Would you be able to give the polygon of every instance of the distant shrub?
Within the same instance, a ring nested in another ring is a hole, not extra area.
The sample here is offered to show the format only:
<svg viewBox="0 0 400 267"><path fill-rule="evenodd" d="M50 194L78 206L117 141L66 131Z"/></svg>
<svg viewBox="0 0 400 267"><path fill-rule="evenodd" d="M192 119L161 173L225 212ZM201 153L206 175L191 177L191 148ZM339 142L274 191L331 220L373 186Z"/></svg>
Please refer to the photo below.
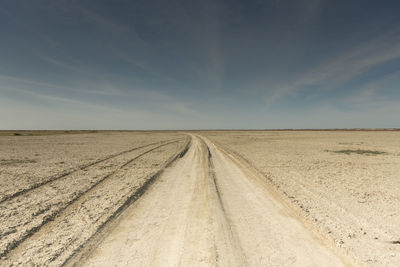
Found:
<svg viewBox="0 0 400 267"><path fill-rule="evenodd" d="M0 159L0 165L15 165L22 164L33 163L37 163L37 160L31 159Z"/></svg>
<svg viewBox="0 0 400 267"><path fill-rule="evenodd" d="M21 134L19 133L15 133L12 135L17 136L21 136Z"/></svg>
<svg viewBox="0 0 400 267"><path fill-rule="evenodd" d="M387 154L387 152L374 150L370 150L356 149L354 150L350 149L346 149L344 150L330 151L330 152L346 154L348 155L352 154L369 155L374 155Z"/></svg>

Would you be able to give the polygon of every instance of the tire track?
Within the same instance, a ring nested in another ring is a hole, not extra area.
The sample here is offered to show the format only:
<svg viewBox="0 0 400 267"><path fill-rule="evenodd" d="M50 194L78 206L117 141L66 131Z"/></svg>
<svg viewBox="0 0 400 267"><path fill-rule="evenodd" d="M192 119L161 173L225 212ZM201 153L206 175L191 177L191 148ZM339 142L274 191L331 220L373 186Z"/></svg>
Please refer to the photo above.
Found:
<svg viewBox="0 0 400 267"><path fill-rule="evenodd" d="M54 181L65 177L78 171L83 170L94 165L101 163L105 161L116 157L130 152L150 146L161 143L163 143L176 140L178 139L174 139L170 140L166 140L161 142L156 142L137 147L132 148L103 158L101 159L87 164L81 165L71 170L66 171L66 170L62 171L61 174L49 177L41 182L37 183L34 184L29 187L13 193L9 195L5 195L1 196L0 201L0 205L5 202L11 199L27 193L35 189Z"/></svg>
<svg viewBox="0 0 400 267"><path fill-rule="evenodd" d="M225 207L219 187L216 174L211 151L209 146L205 140L201 136L197 136L201 141L207 152L207 163L209 170L209 175L212 182L211 185L212 189L215 193L218 200L219 205L218 209L213 212L217 217L217 221L223 224L223 229L225 231L224 235L228 237L230 249L235 253L236 258L228 259L225 258L230 255L225 250L224 257L220 257L218 253L218 257L216 259L216 265L219 266L219 265L226 266L228 262L230 266L249 266L241 243L238 237L238 235L232 227L232 223L228 215L227 215ZM218 228L215 234L216 235L220 234L221 228ZM214 249L218 252L218 248L216 245ZM234 259L234 262L229 262L229 261Z"/></svg>
<svg viewBox="0 0 400 267"><path fill-rule="evenodd" d="M8 232L3 232L0 237L0 241L6 240L0 244L0 258L4 257L19 245L36 232L47 223L51 221L61 212L78 200L83 196L96 188L100 184L116 174L126 166L143 156L161 147L178 142L180 141L170 141L154 147L143 152L128 160L111 172L106 175L94 179L94 183L86 183L87 188L82 188L81 191L74 189L76 191L70 191L71 185L74 182L76 186L83 186L73 177L68 177L72 180L71 184L67 182L63 179L57 187L52 183L57 183L58 179L50 181L33 191L29 192L30 197L25 194L14 198L2 203L0 207L6 214L2 213L3 221L10 224ZM13 210L9 209L12 205L11 200L17 208ZM97 163L85 168L96 167ZM65 189L65 182L70 187ZM129 152L135 151L141 148L136 148ZM144 148L152 145L145 145ZM93 169L94 173L97 170ZM35 192L37 190L42 192ZM126 152L119 155L128 153Z"/></svg>

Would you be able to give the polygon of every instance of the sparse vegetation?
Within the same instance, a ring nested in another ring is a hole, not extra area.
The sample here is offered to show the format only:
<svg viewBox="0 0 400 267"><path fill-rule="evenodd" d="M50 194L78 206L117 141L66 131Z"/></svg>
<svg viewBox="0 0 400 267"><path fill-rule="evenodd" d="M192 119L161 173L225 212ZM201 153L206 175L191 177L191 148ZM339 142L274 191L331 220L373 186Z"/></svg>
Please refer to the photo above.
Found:
<svg viewBox="0 0 400 267"><path fill-rule="evenodd" d="M343 149L345 150L341 150L331 151L327 150L327 152L340 153L348 155L353 154L368 155L366 156L375 155L387 154L387 152L375 150L371 150L357 149Z"/></svg>
<svg viewBox="0 0 400 267"><path fill-rule="evenodd" d="M1 159L0 161L0 165L12 165L28 163L34 163L38 162L36 160L28 159Z"/></svg>
<svg viewBox="0 0 400 267"><path fill-rule="evenodd" d="M40 136L49 135L70 134L84 134L93 133L97 133L100 131L94 130L22 130L18 131L12 130L0 130L0 136Z"/></svg>

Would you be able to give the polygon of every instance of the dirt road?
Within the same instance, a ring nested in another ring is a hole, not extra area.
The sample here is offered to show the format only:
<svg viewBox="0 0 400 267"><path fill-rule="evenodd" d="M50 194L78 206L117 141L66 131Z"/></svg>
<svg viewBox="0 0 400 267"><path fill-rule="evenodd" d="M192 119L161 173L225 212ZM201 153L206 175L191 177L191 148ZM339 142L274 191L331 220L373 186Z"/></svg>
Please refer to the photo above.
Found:
<svg viewBox="0 0 400 267"><path fill-rule="evenodd" d="M206 139L192 135L192 144L185 156L165 171L159 179L145 195L128 208L112 230L107 235L100 244L89 256L83 264L87 266L217 266L338 266L349 265L342 257L336 254L296 219L291 210L272 195L267 185L250 169Z"/></svg>

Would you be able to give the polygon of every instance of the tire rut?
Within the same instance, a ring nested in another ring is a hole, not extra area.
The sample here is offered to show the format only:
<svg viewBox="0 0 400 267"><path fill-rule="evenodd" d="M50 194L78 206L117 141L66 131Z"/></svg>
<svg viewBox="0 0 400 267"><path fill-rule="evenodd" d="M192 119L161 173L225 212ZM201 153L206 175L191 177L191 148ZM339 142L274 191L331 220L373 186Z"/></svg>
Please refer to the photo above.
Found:
<svg viewBox="0 0 400 267"><path fill-rule="evenodd" d="M229 231L228 235L229 235L231 240L230 245L235 252L236 252L239 259L239 265L244 266L248 265L242 246L237 234L232 227L231 221L225 209L225 207L218 184L217 177L213 161L213 156L211 152L210 148L206 141L202 137L198 137L207 150L207 160L209 171L210 178L211 178L213 183L213 187L217 196L222 216L220 220L225 221L226 227ZM218 263L219 255L216 259L216 265L220 265ZM216 251L218 252L217 246Z"/></svg>

